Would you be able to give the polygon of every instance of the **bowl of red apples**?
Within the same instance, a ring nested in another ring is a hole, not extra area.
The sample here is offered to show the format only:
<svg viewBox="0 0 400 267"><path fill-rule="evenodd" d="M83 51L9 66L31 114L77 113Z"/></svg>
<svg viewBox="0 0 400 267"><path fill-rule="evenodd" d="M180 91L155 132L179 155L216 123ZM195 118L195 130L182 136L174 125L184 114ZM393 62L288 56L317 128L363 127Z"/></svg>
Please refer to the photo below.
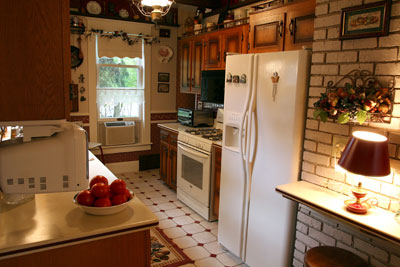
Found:
<svg viewBox="0 0 400 267"><path fill-rule="evenodd" d="M116 179L109 184L109 182L107 178L101 175L97 175L91 179L89 185L89 189L84 190L76 194L73 199L74 203L87 213L93 215L109 215L117 213L125 209L134 196L133 192L126 188L126 185L124 181L120 179Z"/></svg>

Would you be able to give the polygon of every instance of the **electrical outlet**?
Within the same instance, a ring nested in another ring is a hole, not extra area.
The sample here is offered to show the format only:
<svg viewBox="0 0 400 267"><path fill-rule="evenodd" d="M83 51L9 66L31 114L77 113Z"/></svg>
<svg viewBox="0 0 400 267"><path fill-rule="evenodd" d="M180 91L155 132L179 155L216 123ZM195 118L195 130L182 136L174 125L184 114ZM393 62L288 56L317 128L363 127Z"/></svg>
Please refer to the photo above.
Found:
<svg viewBox="0 0 400 267"><path fill-rule="evenodd" d="M340 158L341 154L347 143L349 139L349 137L338 136L334 136L333 138L332 151L332 156L338 158Z"/></svg>

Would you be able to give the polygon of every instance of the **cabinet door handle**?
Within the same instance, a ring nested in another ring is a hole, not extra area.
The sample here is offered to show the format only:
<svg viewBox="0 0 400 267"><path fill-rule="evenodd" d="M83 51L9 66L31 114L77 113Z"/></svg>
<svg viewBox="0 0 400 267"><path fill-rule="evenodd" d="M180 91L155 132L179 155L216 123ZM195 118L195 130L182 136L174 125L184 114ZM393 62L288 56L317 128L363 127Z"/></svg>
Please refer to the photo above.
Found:
<svg viewBox="0 0 400 267"><path fill-rule="evenodd" d="M224 51L224 62L226 62L226 59L227 53L228 52Z"/></svg>
<svg viewBox="0 0 400 267"><path fill-rule="evenodd" d="M217 61L220 62L220 52L218 52L217 55Z"/></svg>
<svg viewBox="0 0 400 267"><path fill-rule="evenodd" d="M284 36L283 35L283 21L280 21L279 25L278 26L278 32L280 37Z"/></svg>
<svg viewBox="0 0 400 267"><path fill-rule="evenodd" d="M290 22L289 29L291 37L292 36L294 35L295 29L295 23L293 17Z"/></svg>

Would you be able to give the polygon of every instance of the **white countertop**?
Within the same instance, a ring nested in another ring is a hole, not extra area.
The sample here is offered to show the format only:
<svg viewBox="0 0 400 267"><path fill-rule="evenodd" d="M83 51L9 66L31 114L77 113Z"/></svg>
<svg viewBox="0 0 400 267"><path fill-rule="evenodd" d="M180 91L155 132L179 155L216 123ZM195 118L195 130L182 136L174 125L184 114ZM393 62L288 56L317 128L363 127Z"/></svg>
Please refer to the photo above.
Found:
<svg viewBox="0 0 400 267"><path fill-rule="evenodd" d="M37 194L33 200L20 205L12 206L3 204L0 208L0 258L14 256L18 253L27 253L38 248L44 249L53 247L57 245L67 245L72 242L82 242L89 241L94 238L100 238L119 233L136 231L145 229L158 224L158 219L136 196L130 203L128 207L121 212L116 214L105 216L96 216L87 214L73 203L73 198L76 192L64 192L60 193ZM89 151L89 179L96 175L103 175L112 180L116 179L115 175L113 174Z"/></svg>
<svg viewBox="0 0 400 267"><path fill-rule="evenodd" d="M395 219L395 213L377 207L373 207L368 210L367 214L363 215L355 214L347 211L344 203L349 197L305 181L300 181L298 182L282 185L276 187L276 191L286 197L294 201L298 202L322 212L336 219L349 223L358 228L380 237L400 245L400 224Z"/></svg>
<svg viewBox="0 0 400 267"><path fill-rule="evenodd" d="M175 131L175 132L184 131L187 129L193 129L193 127L190 127L182 125L179 123L161 123L163 124L158 124L159 127L164 128L168 130Z"/></svg>

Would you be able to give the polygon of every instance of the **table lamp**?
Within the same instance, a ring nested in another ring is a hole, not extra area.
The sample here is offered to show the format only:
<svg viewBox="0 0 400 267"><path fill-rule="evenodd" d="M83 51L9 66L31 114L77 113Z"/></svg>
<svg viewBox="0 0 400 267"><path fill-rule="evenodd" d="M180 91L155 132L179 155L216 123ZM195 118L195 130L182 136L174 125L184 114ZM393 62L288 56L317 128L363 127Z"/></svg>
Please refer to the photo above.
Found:
<svg viewBox="0 0 400 267"><path fill-rule="evenodd" d="M391 173L388 149L388 142L387 137L375 133L363 131L355 131L344 149L341 157L338 162L339 166L352 173L363 176L381 177L389 175ZM365 214L370 206L367 202L361 202L361 198L365 197L367 191L362 188L362 184L360 181L357 187L352 189L352 193L356 197L356 201L352 200L346 200L345 202L348 211L359 214Z"/></svg>

